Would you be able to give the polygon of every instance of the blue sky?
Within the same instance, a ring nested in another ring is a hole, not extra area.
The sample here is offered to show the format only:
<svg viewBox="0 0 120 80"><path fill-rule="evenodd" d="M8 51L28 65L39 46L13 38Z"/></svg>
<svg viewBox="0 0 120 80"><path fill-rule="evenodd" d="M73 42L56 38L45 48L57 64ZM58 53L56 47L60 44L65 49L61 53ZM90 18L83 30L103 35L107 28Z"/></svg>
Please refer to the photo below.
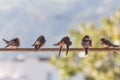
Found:
<svg viewBox="0 0 120 80"><path fill-rule="evenodd" d="M120 5L119 6L120 0L0 0L0 42L0 47L4 47L5 45L5 44L2 40L2 38L8 39L9 40L15 37L19 37L21 40L21 47L31 47L31 44L34 43L34 42L39 35L45 35L47 41L45 47L54 47L52 44L57 42L60 38L66 35L67 35L67 31L72 28L74 29L78 29L77 28L80 23L86 22L99 23L99 20L104 16L108 16L114 12L115 10L119 9Z"/></svg>

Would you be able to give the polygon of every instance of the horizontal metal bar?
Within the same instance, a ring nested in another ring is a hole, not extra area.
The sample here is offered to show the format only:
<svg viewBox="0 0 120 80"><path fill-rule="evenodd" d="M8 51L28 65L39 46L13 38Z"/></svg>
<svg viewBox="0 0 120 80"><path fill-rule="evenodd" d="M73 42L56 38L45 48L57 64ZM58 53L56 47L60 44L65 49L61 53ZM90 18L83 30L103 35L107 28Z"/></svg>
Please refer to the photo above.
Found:
<svg viewBox="0 0 120 80"><path fill-rule="evenodd" d="M59 51L59 48L42 48L37 51L36 51L32 48L24 48L10 49L4 48L0 48L0 52L55 52ZM119 52L120 50L120 48L89 48L89 52L106 52L115 51ZM84 51L84 49L82 48L70 48L70 50L68 51L73 52L77 52L75 51L80 52ZM66 51L65 47L62 51Z"/></svg>

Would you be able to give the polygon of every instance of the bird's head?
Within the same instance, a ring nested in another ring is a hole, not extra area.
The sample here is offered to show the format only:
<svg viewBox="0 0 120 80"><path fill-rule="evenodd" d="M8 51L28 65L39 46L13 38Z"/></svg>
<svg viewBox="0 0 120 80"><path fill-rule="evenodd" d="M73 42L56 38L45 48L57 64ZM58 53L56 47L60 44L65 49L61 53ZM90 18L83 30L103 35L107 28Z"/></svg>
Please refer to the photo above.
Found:
<svg viewBox="0 0 120 80"><path fill-rule="evenodd" d="M13 39L17 42L19 42L21 40L18 38Z"/></svg>
<svg viewBox="0 0 120 80"><path fill-rule="evenodd" d="M89 35L85 35L84 38L89 38Z"/></svg>
<svg viewBox="0 0 120 80"><path fill-rule="evenodd" d="M85 35L82 40L89 40L90 39L89 35Z"/></svg>
<svg viewBox="0 0 120 80"><path fill-rule="evenodd" d="M100 41L105 41L106 39L105 38L101 38Z"/></svg>
<svg viewBox="0 0 120 80"><path fill-rule="evenodd" d="M63 38L69 41L71 39L67 36L66 36Z"/></svg>
<svg viewBox="0 0 120 80"><path fill-rule="evenodd" d="M38 37L38 40L43 39L44 39L46 38L42 35Z"/></svg>

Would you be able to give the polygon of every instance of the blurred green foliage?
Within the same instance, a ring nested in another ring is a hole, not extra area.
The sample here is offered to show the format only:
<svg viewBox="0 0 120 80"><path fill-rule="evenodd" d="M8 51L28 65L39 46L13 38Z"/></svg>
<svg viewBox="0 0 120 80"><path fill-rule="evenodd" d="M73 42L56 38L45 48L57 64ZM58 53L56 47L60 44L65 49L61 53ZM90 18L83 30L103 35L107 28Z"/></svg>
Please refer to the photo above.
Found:
<svg viewBox="0 0 120 80"><path fill-rule="evenodd" d="M79 55L83 53L80 52L76 52L70 53L70 51L67 57L64 55L60 57L54 56L52 56L50 62L55 65L58 69L62 79L67 78L68 78L73 76L79 72L82 72L85 76L86 80L120 80L120 54L113 54L113 52L107 52L109 53L103 52L99 52L95 53L93 52L89 52L88 56L84 58L80 58ZM84 23L80 24L80 25L77 30L70 29L68 33L73 41L73 47L82 47L80 43L82 37L87 34L90 35L90 36L93 41L93 45L92 47L96 48L101 47L100 42L100 38L105 37L107 39L108 39L114 43L119 44L120 42L120 10L117 11L109 17L104 17L102 20L102 24L98 26L93 25L95 24L88 23Z"/></svg>

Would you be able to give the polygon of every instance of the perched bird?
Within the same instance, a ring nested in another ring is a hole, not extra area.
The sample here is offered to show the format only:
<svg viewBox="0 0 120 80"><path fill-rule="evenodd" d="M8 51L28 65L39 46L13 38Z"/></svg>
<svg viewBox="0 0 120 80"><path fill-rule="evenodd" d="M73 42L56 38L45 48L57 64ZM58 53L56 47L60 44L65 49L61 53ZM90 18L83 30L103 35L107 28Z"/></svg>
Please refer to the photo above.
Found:
<svg viewBox="0 0 120 80"><path fill-rule="evenodd" d="M63 37L58 43L52 45L57 46L59 46L60 47L59 52L59 57L61 53L61 51L64 47L65 45L66 47L66 57L67 55L69 50L69 46L72 45L72 42L71 42L69 37L67 36Z"/></svg>
<svg viewBox="0 0 120 80"><path fill-rule="evenodd" d="M35 51L37 51L39 49L45 44L46 40L44 36L42 35L40 36L39 36L32 46L34 46Z"/></svg>
<svg viewBox="0 0 120 80"><path fill-rule="evenodd" d="M20 45L20 39L19 38L15 38L9 41L4 39L3 40L7 45L6 44L5 48L15 49L19 47Z"/></svg>
<svg viewBox="0 0 120 80"><path fill-rule="evenodd" d="M100 41L101 41L101 45L106 48L119 47L119 45L116 45L112 43L108 40L104 38L101 38ZM115 53L118 53L114 51L113 53L114 53L115 56Z"/></svg>
<svg viewBox="0 0 120 80"><path fill-rule="evenodd" d="M81 44L85 50L85 55L89 54L88 53L88 50L91 45L92 47L92 41L88 35L85 35L82 39Z"/></svg>
<svg viewBox="0 0 120 80"><path fill-rule="evenodd" d="M119 45L116 45L112 43L104 38L102 38L100 39L101 43L102 46L107 48L114 47L119 47Z"/></svg>

